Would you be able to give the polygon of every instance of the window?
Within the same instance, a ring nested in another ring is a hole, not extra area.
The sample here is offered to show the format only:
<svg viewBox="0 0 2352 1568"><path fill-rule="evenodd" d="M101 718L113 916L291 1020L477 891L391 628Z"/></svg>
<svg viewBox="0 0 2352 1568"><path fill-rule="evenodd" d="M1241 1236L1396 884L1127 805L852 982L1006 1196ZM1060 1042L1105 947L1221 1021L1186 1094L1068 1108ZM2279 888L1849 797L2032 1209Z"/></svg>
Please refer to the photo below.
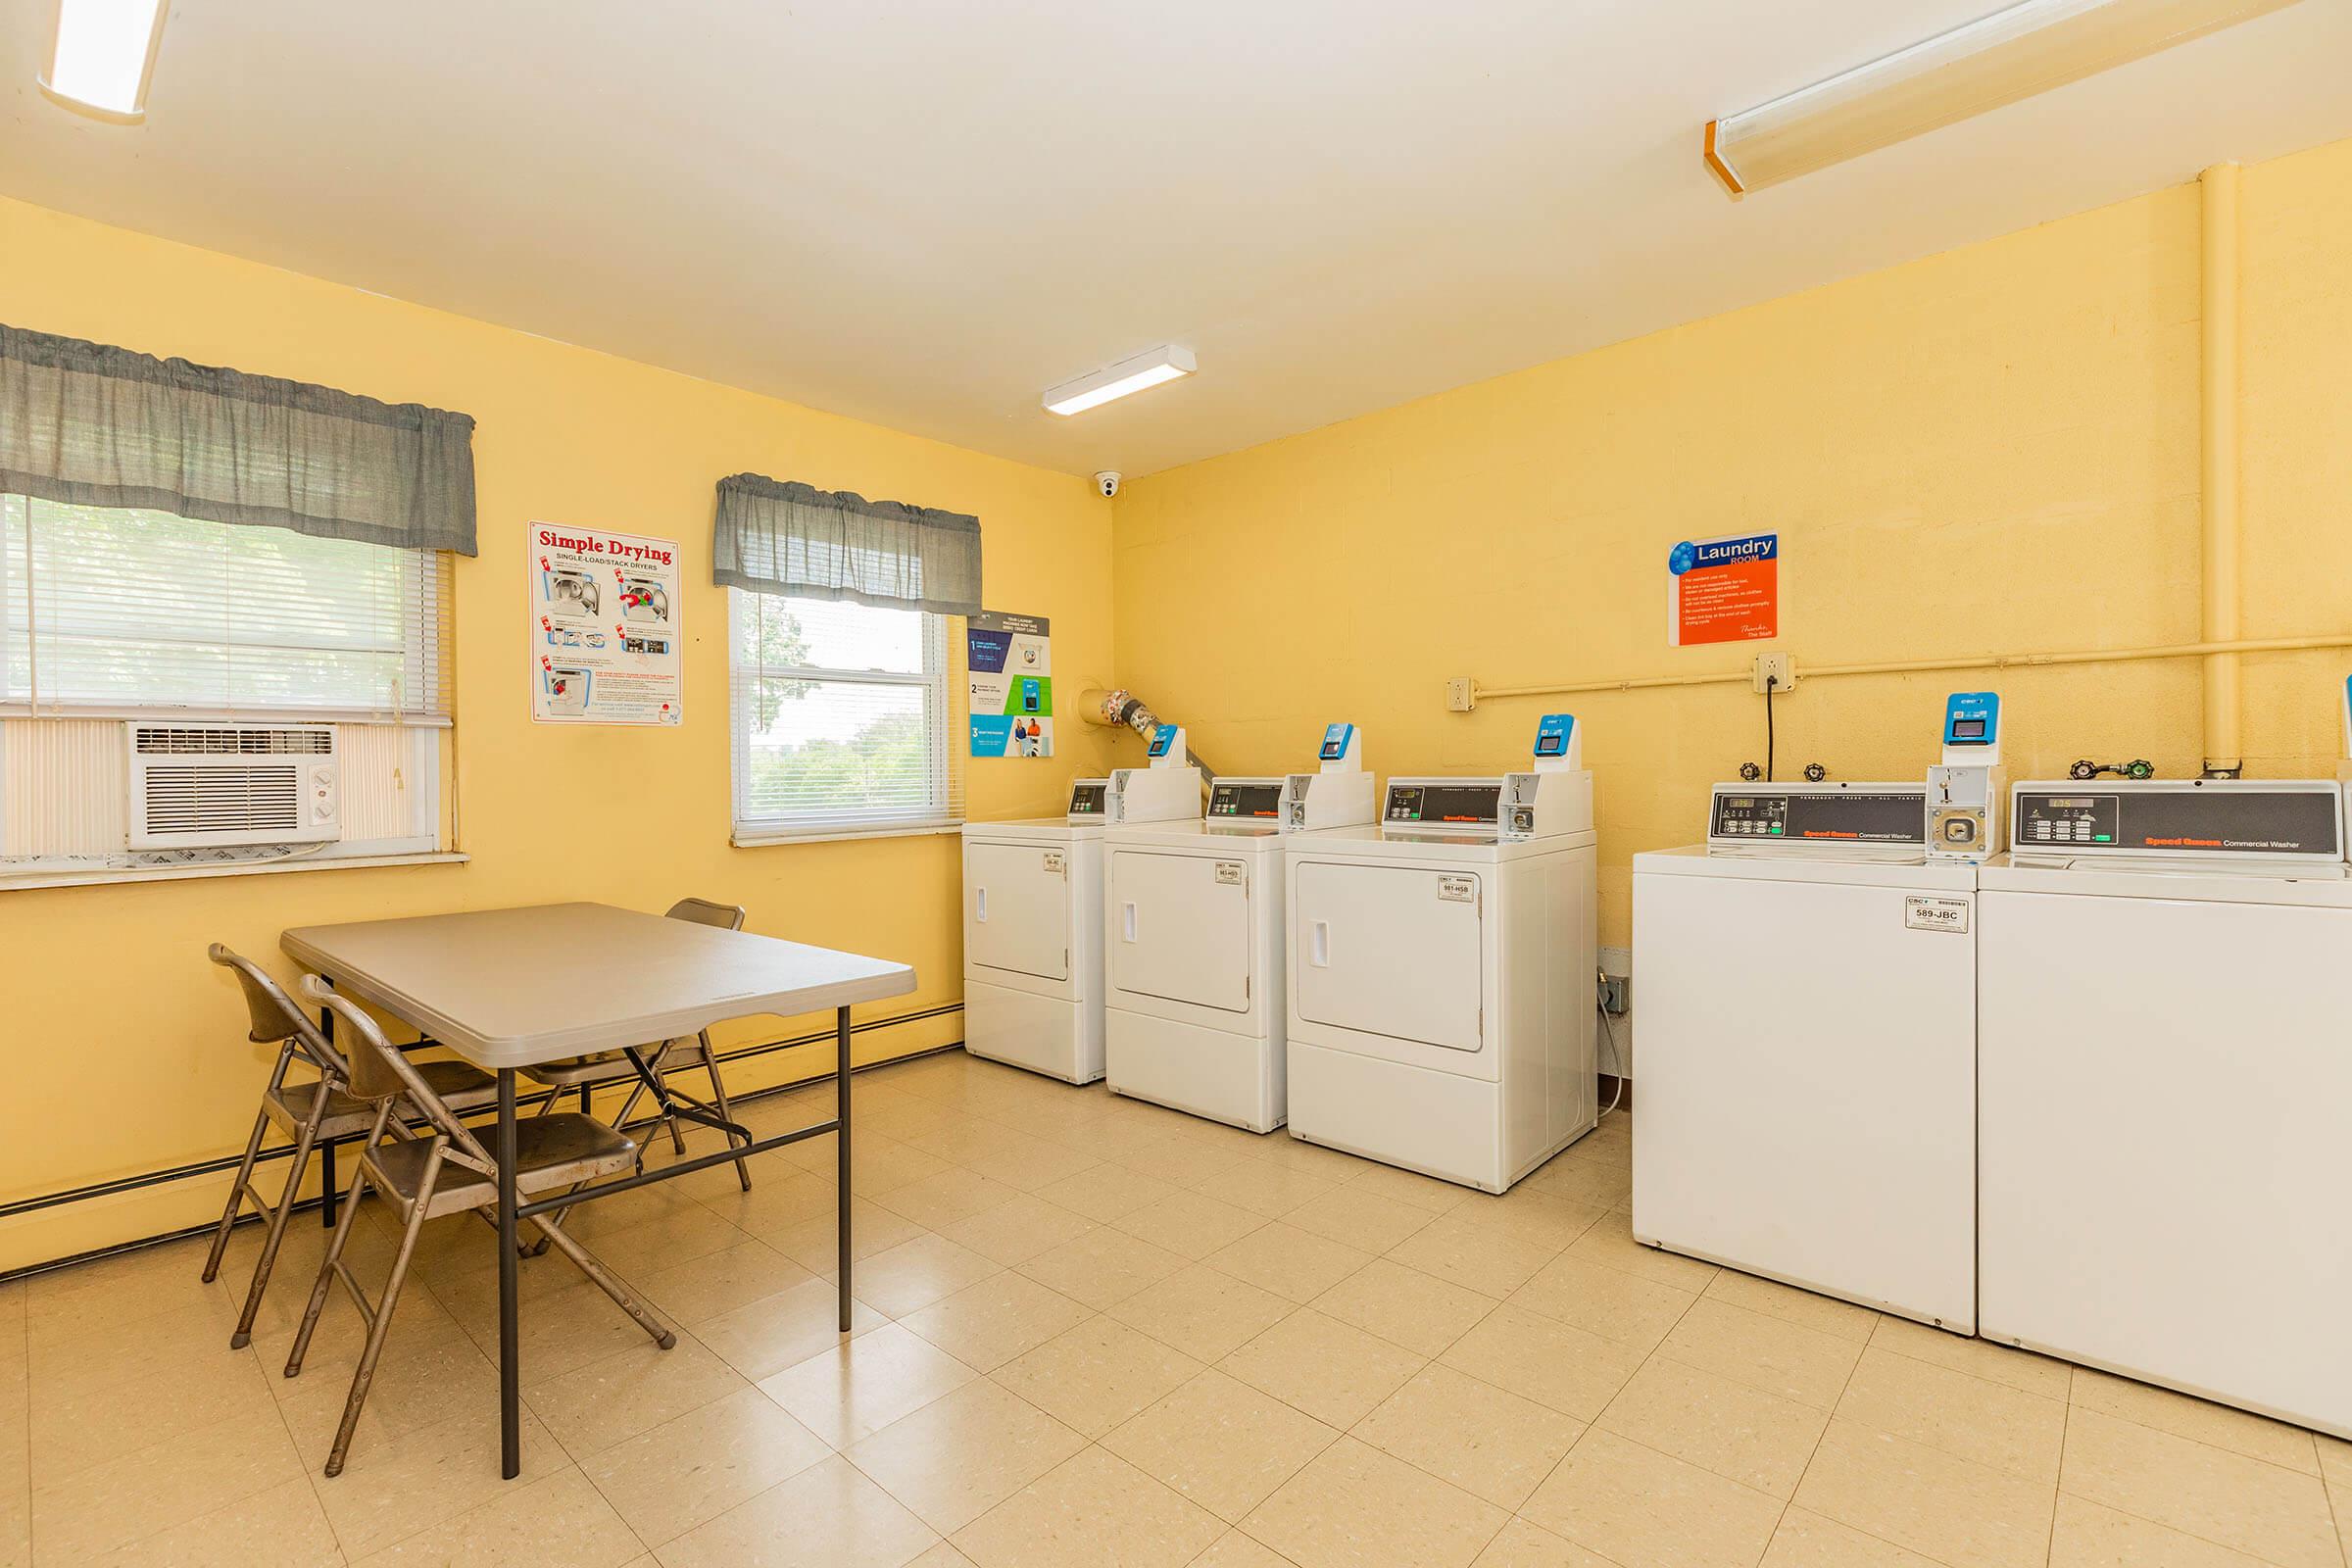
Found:
<svg viewBox="0 0 2352 1568"><path fill-rule="evenodd" d="M440 718L448 711L440 623L447 571L447 555L181 517L166 513L86 507L0 496L0 709L12 713L111 715L172 709L223 714Z"/></svg>
<svg viewBox="0 0 2352 1568"><path fill-rule="evenodd" d="M90 507L0 494L0 869L15 872L282 858L287 851L270 846L129 853L130 798L122 719L167 716L249 722L317 721L335 725L341 774L340 838L302 854L334 857L429 852L437 847L443 736L449 721L448 554L300 534L284 528L217 523L155 511Z"/></svg>
<svg viewBox="0 0 2352 1568"><path fill-rule="evenodd" d="M738 841L949 826L960 818L959 771L954 766L947 616L915 610L888 609L730 588L733 818Z"/></svg>

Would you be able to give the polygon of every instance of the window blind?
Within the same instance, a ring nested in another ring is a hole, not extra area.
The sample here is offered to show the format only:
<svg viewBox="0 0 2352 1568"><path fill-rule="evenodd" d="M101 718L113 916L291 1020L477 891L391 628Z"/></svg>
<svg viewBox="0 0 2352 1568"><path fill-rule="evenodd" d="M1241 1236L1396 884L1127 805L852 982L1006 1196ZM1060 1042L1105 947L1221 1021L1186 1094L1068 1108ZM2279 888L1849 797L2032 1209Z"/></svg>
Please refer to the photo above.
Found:
<svg viewBox="0 0 2352 1568"><path fill-rule="evenodd" d="M953 823L962 816L961 770L956 764L946 619L934 613L736 590L730 590L734 819L738 835L850 832Z"/></svg>
<svg viewBox="0 0 2352 1568"><path fill-rule="evenodd" d="M159 512L83 506L0 495L0 712L24 715L96 715L170 710L443 721L450 712L447 554L183 517Z"/></svg>

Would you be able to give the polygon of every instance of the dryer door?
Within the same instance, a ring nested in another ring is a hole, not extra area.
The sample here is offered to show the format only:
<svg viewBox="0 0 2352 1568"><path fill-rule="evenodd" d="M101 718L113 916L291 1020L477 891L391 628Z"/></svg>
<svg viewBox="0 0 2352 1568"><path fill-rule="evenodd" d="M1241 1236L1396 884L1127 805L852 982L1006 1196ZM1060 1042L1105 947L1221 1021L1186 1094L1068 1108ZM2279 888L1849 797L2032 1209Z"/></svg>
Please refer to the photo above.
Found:
<svg viewBox="0 0 2352 1568"><path fill-rule="evenodd" d="M1068 850L1039 845L972 843L965 846L965 934L967 955L976 965L1052 980L1067 980L1070 970L1072 904Z"/></svg>
<svg viewBox="0 0 2352 1568"><path fill-rule="evenodd" d="M1392 866L1304 861L1296 868L1294 944L1298 1014L1308 1021L1457 1051L1476 1052L1482 1047L1482 927L1486 889L1479 873Z"/></svg>
<svg viewBox="0 0 2352 1568"><path fill-rule="evenodd" d="M1251 996L1250 889L1248 861L1238 858L1113 849L1110 854L1108 914L1112 982L1119 990L1239 1013L1249 1010Z"/></svg>

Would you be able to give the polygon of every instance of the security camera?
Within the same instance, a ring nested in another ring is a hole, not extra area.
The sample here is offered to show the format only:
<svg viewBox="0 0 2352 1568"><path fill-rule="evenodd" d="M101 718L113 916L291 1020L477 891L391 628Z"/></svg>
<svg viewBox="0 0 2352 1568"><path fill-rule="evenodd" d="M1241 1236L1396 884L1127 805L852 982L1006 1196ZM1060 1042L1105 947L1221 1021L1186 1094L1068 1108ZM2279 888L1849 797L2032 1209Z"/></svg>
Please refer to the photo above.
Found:
<svg viewBox="0 0 2352 1568"><path fill-rule="evenodd" d="M1121 471L1116 470L1100 470L1093 475L1100 494L1106 498L1114 497L1118 492L1122 477Z"/></svg>

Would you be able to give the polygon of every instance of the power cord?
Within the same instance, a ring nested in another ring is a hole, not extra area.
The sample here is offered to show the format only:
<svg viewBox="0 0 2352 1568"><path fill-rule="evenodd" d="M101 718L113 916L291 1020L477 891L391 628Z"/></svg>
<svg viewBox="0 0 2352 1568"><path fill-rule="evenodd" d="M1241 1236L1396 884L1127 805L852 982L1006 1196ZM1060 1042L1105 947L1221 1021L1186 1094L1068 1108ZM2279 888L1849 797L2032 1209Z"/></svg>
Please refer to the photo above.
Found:
<svg viewBox="0 0 2352 1568"><path fill-rule="evenodd" d="M1622 1100L1627 1079L1624 1069L1624 1059L1616 1039L1608 1011L1599 1000L1600 986L1604 985L1607 977L1605 970L1596 970L1596 1010L1599 1016L1602 1033L1608 1044L1610 1062L1616 1084L1610 1102L1599 1111L1599 1119L1617 1112Z"/></svg>
<svg viewBox="0 0 2352 1568"><path fill-rule="evenodd" d="M1766 698L1767 750L1765 763L1765 782L1773 782L1774 772L1775 731L1773 699L1777 688L1777 675L1768 675L1764 694Z"/></svg>

